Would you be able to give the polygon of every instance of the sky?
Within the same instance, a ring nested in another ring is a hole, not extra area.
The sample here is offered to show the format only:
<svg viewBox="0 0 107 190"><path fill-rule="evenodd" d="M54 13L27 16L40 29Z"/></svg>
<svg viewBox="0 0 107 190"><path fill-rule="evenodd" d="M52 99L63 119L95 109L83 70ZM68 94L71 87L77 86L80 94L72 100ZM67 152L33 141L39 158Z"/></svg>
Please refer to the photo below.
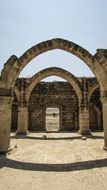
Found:
<svg viewBox="0 0 107 190"><path fill-rule="evenodd" d="M43 41L55 38L62 38L73 42L81 46L89 51L93 56L96 52L96 49L104 48L107 49L107 0L50 0L0 0L0 72L3 68L4 64L11 55L15 55L19 57L28 49L37 44ZM90 69L87 65L75 56L69 53L62 50L52 50L42 54L37 57L30 62L23 70L20 74L20 77L30 77L39 71L49 67L60 67L66 70L79 77L84 76L94 76ZM58 78L52 77L48 80L53 80Z"/></svg>

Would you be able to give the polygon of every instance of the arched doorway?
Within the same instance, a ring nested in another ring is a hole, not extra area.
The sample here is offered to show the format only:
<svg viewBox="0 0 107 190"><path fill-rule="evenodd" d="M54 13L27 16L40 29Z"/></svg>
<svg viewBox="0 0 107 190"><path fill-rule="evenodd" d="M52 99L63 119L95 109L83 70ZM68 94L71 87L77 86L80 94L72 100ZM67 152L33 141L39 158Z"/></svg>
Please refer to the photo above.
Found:
<svg viewBox="0 0 107 190"><path fill-rule="evenodd" d="M25 90L25 96L28 103L29 101L29 122L30 122L29 126L33 129L34 129L36 125L38 129L44 129L45 127L45 120L43 116L45 115L45 111L47 107L59 107L61 111L61 116L63 113L63 117L61 117L61 128L63 129L65 128L69 130L73 129L78 125L77 122L79 122L77 118L76 120L76 124L74 124L75 122L74 118L74 112L79 112L78 107L79 105L82 101L82 95L81 86L77 78L73 75L67 71L63 69L55 67L51 67L43 70L39 72L33 76L29 80L29 81ZM65 79L69 83L48 83L47 85L42 83L38 84L41 80L45 78L53 75L58 76ZM19 125L18 129L18 133L23 131L22 130L22 126ZM27 130L27 126L25 126L25 131ZM75 115L78 119L78 114ZM40 117L42 117L42 121L41 122ZM41 104L41 109L40 107ZM36 122L31 122L34 121Z"/></svg>

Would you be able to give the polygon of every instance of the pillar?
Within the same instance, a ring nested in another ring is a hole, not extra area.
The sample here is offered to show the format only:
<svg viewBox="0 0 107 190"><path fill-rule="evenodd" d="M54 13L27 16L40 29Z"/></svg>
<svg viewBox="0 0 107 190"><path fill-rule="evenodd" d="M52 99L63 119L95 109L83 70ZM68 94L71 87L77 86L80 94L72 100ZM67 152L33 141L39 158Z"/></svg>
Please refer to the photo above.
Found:
<svg viewBox="0 0 107 190"><path fill-rule="evenodd" d="M18 128L16 134L19 135L27 135L28 133L28 105L26 104L21 104L20 106L19 104L18 111Z"/></svg>
<svg viewBox="0 0 107 190"><path fill-rule="evenodd" d="M12 104L13 98L9 96L0 96L0 153L4 153L8 151L10 147L10 138L11 122L11 114Z"/></svg>
<svg viewBox="0 0 107 190"><path fill-rule="evenodd" d="M22 78L21 83L21 87L20 98L20 102L18 106L18 128L16 134L17 135L27 135L28 133L28 105L25 99L25 80L26 79Z"/></svg>
<svg viewBox="0 0 107 190"><path fill-rule="evenodd" d="M27 135L28 133L28 106L26 105L19 105L18 110L18 128L16 134L19 135Z"/></svg>
<svg viewBox="0 0 107 190"><path fill-rule="evenodd" d="M80 104L79 109L79 129L78 134L83 135L91 135L91 133L89 127L89 107L84 105L85 104Z"/></svg>
<svg viewBox="0 0 107 190"><path fill-rule="evenodd" d="M107 97L105 98L101 98L102 105L103 111L103 123L104 137L104 150L107 150Z"/></svg>

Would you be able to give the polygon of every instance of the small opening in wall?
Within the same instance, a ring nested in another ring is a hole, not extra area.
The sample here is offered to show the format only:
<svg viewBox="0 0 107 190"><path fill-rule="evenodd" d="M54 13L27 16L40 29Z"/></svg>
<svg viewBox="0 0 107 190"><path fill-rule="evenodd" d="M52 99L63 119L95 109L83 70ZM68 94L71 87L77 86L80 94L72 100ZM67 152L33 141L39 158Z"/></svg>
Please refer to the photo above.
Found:
<svg viewBox="0 0 107 190"><path fill-rule="evenodd" d="M53 107L50 107L46 108L46 120L45 125L47 133L48 132L53 132L61 130L60 129L60 112L59 108Z"/></svg>

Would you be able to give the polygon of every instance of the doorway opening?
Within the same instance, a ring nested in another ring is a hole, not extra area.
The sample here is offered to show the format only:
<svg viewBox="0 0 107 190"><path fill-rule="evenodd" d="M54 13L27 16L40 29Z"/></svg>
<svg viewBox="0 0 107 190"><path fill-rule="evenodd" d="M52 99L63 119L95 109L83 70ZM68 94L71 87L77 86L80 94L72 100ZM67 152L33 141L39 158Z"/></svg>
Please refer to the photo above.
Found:
<svg viewBox="0 0 107 190"><path fill-rule="evenodd" d="M46 117L45 124L45 128L47 132L58 132L60 129L60 109L55 107L50 107L46 108L46 115L45 119Z"/></svg>

